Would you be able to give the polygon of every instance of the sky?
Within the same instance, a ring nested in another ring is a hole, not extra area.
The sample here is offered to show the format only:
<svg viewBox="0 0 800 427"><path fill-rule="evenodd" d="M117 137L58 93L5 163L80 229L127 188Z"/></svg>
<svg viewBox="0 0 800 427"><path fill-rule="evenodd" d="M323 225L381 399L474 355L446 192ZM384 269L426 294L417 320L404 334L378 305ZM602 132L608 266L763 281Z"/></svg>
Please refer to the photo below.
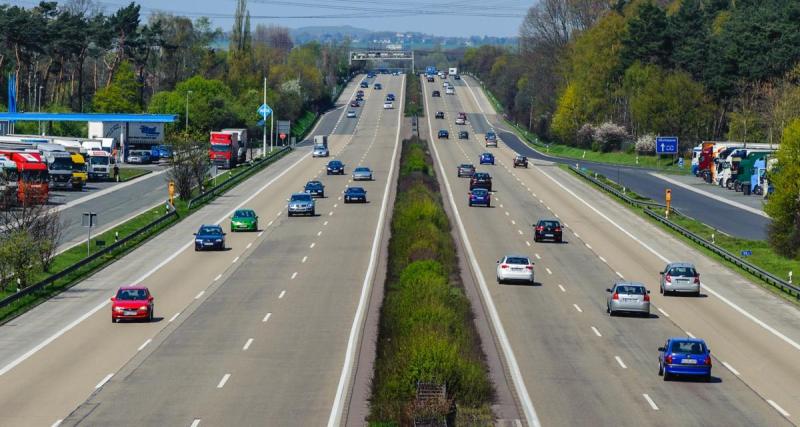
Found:
<svg viewBox="0 0 800 427"><path fill-rule="evenodd" d="M293 28L308 26L350 25L375 31L412 31L444 36L516 36L527 9L537 0L334 0L247 0L253 26L259 23L275 24ZM215 25L227 30L231 28L236 4L236 0L135 0L142 8L143 16L156 9L190 17L209 16ZM130 0L95 0L110 11L127 4ZM6 3L26 5L29 1L12 1Z"/></svg>

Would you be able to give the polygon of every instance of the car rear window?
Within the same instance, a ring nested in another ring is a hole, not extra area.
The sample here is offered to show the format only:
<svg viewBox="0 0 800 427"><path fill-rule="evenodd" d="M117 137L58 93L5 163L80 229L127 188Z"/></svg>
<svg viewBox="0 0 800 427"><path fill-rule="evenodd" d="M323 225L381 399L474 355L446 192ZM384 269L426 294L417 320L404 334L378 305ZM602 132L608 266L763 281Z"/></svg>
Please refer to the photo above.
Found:
<svg viewBox="0 0 800 427"><path fill-rule="evenodd" d="M530 263L529 262L528 258L520 257L507 257L506 259L506 263L511 264L516 264L527 265Z"/></svg>
<svg viewBox="0 0 800 427"><path fill-rule="evenodd" d="M147 299L147 291L143 289L120 289L116 297L117 300L129 301L136 300L142 300Z"/></svg>
<svg viewBox="0 0 800 427"><path fill-rule="evenodd" d="M616 288L616 292L621 294L634 295L643 295L646 293L644 287L632 285L618 285Z"/></svg>
<svg viewBox="0 0 800 427"><path fill-rule="evenodd" d="M673 341L670 348L671 353L698 354L705 354L705 347L703 343L694 341Z"/></svg>
<svg viewBox="0 0 800 427"><path fill-rule="evenodd" d="M670 269L669 273L671 276L684 277L695 277L696 273L695 269L691 267L674 267Z"/></svg>
<svg viewBox="0 0 800 427"><path fill-rule="evenodd" d="M555 221L540 221L540 225L546 227L559 227L559 223Z"/></svg>

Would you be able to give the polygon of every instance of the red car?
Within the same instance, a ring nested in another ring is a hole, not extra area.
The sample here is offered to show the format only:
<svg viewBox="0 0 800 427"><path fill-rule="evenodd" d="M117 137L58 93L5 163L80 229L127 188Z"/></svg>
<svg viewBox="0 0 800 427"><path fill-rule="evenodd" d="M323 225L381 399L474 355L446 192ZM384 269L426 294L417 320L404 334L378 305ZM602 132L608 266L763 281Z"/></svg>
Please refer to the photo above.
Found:
<svg viewBox="0 0 800 427"><path fill-rule="evenodd" d="M142 320L153 321L154 298L147 287L141 286L124 286L119 288L116 296L111 298L112 305L111 310L112 323L124 319Z"/></svg>
<svg viewBox="0 0 800 427"><path fill-rule="evenodd" d="M356 108L354 107L359 107L360 105L358 101L357 100L353 100L350 104L350 106Z"/></svg>

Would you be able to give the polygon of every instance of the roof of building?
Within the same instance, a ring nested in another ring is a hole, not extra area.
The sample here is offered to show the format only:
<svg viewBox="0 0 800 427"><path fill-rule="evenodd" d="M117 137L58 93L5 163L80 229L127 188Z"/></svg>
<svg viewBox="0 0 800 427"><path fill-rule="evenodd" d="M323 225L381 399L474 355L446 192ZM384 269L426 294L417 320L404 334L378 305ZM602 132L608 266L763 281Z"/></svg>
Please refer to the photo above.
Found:
<svg viewBox="0 0 800 427"><path fill-rule="evenodd" d="M12 113L4 112L0 112L0 121L72 121L95 122L134 122L157 123L172 123L176 121L178 115L166 114L118 114L96 113L58 113L36 112Z"/></svg>

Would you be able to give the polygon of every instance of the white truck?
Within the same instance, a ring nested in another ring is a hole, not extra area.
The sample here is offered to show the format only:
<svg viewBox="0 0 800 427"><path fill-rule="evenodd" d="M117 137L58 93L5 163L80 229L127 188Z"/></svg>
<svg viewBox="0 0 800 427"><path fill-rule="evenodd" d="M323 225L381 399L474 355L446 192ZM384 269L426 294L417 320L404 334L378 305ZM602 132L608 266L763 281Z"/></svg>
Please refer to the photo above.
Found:
<svg viewBox="0 0 800 427"><path fill-rule="evenodd" d="M37 150L47 165L49 176L49 181L51 188L68 189L72 187L73 164L71 154L67 152L63 146L58 144L48 144L37 144Z"/></svg>
<svg viewBox="0 0 800 427"><path fill-rule="evenodd" d="M100 149L90 150L86 151L86 161L88 165L88 175L90 180L108 180L111 172L111 155L107 152Z"/></svg>
<svg viewBox="0 0 800 427"><path fill-rule="evenodd" d="M230 133L234 133L238 135L239 146L237 150L237 157L238 163L242 163L246 162L246 152L248 144L248 140L247 129L241 128L229 128L227 129L222 129L222 132Z"/></svg>
<svg viewBox="0 0 800 427"><path fill-rule="evenodd" d="M748 144L748 148L729 148L720 153L719 157L715 158L716 168L716 183L720 186L730 189L734 189L733 180L737 175L740 162L752 153L771 153L775 151L775 148L769 148L770 144Z"/></svg>
<svg viewBox="0 0 800 427"><path fill-rule="evenodd" d="M448 71L448 74L454 76L458 74L458 69L455 67L450 67Z"/></svg>

